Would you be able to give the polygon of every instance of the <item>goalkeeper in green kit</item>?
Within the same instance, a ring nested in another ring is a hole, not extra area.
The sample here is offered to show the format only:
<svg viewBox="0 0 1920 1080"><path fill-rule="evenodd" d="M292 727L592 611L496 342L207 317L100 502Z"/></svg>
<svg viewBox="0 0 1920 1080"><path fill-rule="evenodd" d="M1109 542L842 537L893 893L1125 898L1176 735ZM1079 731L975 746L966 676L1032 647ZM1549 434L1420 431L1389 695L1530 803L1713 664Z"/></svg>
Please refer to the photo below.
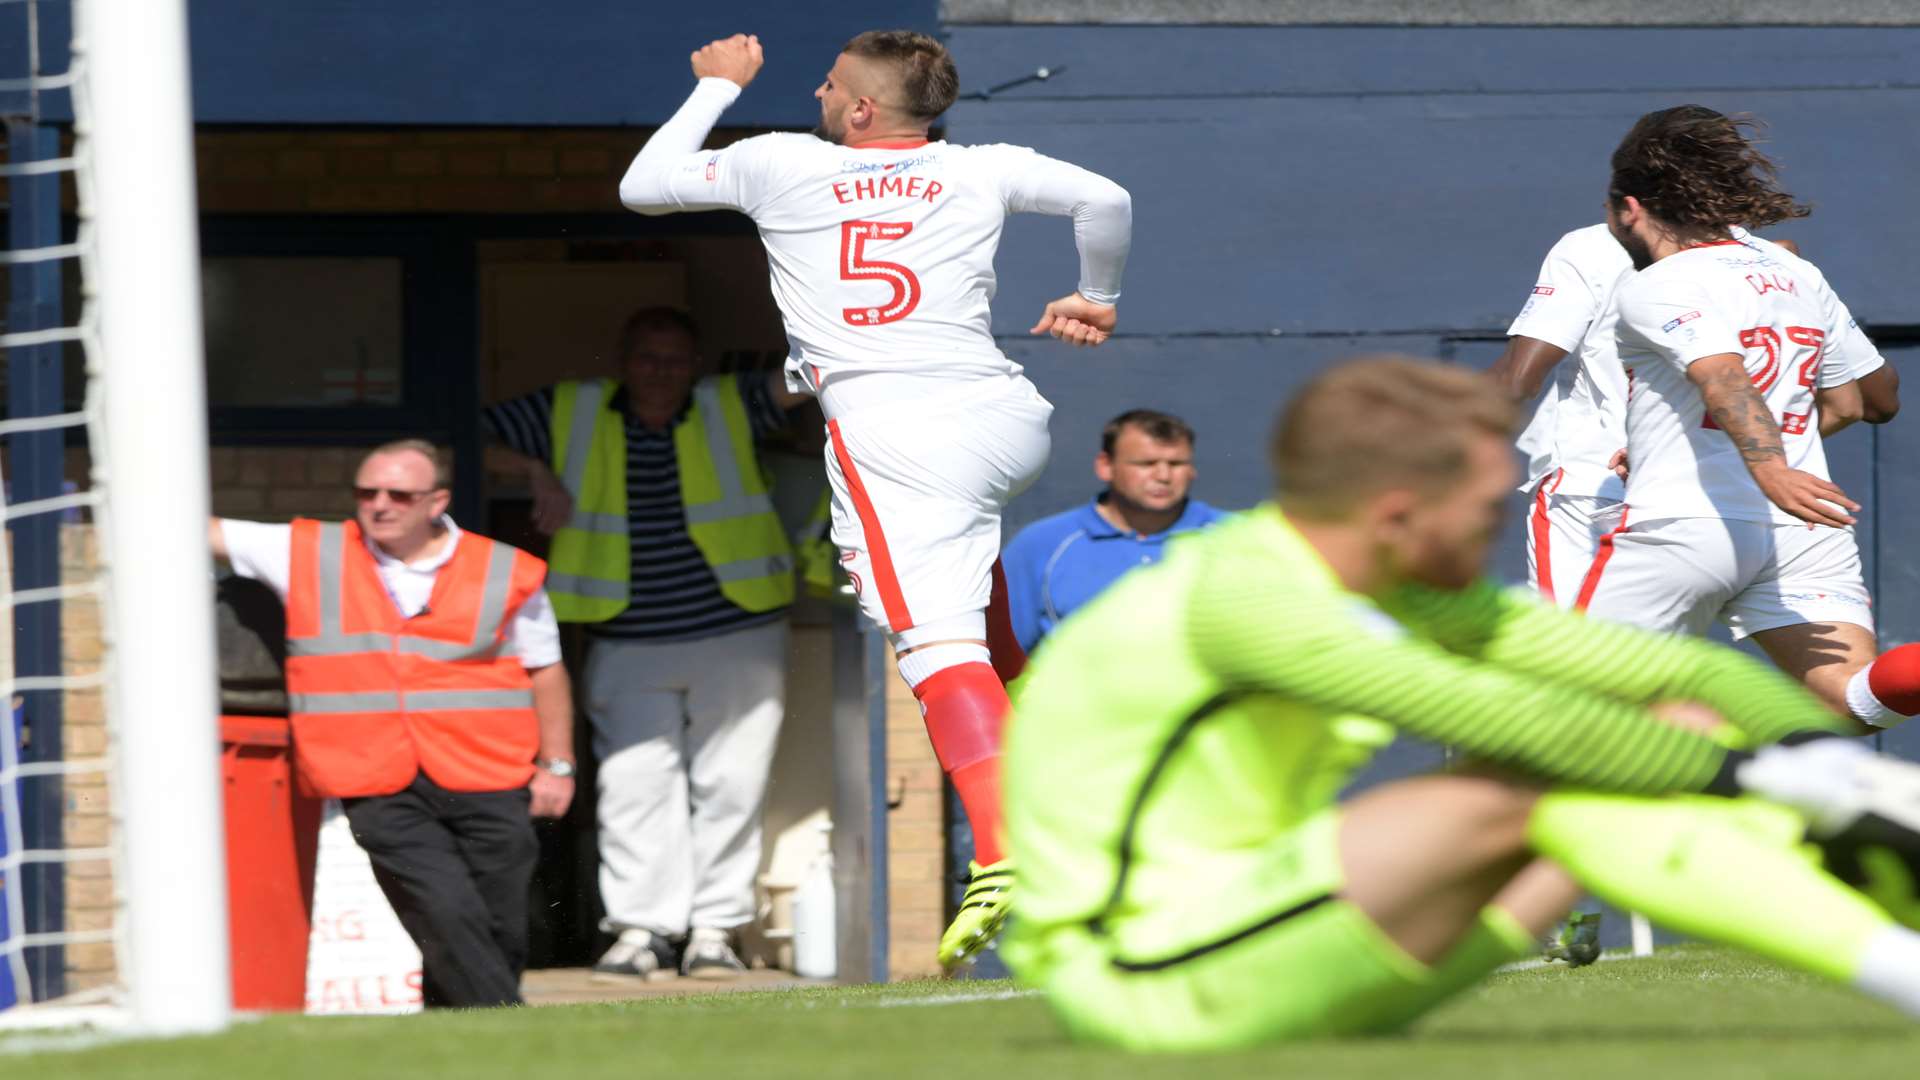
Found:
<svg viewBox="0 0 1920 1080"><path fill-rule="evenodd" d="M1163 564L1134 573L1064 624L1037 657L1006 742L1006 829L1024 873L1005 957L1079 1038L1143 1050L1213 1050L1304 1037L1395 1031L1536 944L1584 891L1685 933L1731 944L1836 979L1920 1016L1920 938L1888 912L1911 916L1911 875L1920 862L1920 767L1876 756L1796 682L1727 648L1587 620L1494 588L1479 577L1515 474L1508 447L1514 409L1493 383L1462 369L1402 358L1359 358L1313 380L1285 409L1273 441L1277 500L1174 546ZM1475 766L1382 786L1340 803L1342 784L1396 730L1453 745Z"/></svg>

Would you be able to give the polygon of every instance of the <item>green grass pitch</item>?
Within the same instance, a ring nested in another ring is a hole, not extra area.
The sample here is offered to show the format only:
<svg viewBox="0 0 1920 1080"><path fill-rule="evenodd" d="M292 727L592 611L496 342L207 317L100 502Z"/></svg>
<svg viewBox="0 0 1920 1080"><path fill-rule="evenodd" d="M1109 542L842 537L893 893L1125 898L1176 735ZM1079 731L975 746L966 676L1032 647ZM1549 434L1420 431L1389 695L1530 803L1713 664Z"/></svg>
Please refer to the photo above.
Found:
<svg viewBox="0 0 1920 1080"><path fill-rule="evenodd" d="M222 1037L109 1044L88 1049L25 1052L49 1036L0 1036L0 1068L6 1075L81 1078L261 1077L270 1080L355 1077L462 1078L808 1077L965 1078L969 1080L1087 1077L1503 1078L1628 1077L1634 1080L1849 1076L1890 1077L1920 1074L1920 1025L1843 989L1723 950L1682 946L1647 960L1617 960L1574 972L1557 967L1504 974L1440 1011L1402 1038L1318 1042L1226 1056L1141 1058L1067 1044L1039 999L997 982L920 983L397 1018L318 1019L284 1017L244 1023Z"/></svg>

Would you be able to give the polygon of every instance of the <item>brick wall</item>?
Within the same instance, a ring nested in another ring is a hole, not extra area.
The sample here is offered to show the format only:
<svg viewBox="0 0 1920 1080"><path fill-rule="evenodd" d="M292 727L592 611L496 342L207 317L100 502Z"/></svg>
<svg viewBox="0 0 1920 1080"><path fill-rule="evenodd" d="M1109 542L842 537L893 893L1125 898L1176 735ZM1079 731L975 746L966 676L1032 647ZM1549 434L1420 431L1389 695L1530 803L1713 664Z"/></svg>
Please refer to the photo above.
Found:
<svg viewBox="0 0 1920 1080"><path fill-rule="evenodd" d="M352 516L355 508L351 492L352 473L367 447L215 447L210 451L209 466L212 488L212 512L218 516L255 520L284 521L299 515L338 520Z"/></svg>
<svg viewBox="0 0 1920 1080"><path fill-rule="evenodd" d="M68 848L106 848L110 842L112 809L106 772L71 774L64 779L63 843ZM67 929L74 932L112 930L116 908L111 863L103 859L68 863L65 874ZM68 762L102 758L108 748L103 695L98 688L68 691L63 699L62 752ZM82 677L99 671L103 654L101 606L92 600L76 599L61 604L63 674ZM113 945L109 942L70 944L65 951L69 992L80 992L112 983L116 970ZM61 529L61 578L66 585L92 581L100 571L97 530L90 524L68 524Z"/></svg>
<svg viewBox="0 0 1920 1080"><path fill-rule="evenodd" d="M919 705L904 681L891 673L887 679L887 756L889 903L889 974L895 979L931 976L940 972L935 953L946 918L944 777L928 739Z"/></svg>

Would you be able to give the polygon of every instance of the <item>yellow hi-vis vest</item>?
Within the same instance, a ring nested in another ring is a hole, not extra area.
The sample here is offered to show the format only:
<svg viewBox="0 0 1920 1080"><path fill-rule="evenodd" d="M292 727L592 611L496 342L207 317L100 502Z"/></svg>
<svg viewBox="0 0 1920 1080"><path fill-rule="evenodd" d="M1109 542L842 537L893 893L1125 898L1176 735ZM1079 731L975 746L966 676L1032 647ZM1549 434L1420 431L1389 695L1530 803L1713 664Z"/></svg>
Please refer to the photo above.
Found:
<svg viewBox="0 0 1920 1080"><path fill-rule="evenodd" d="M683 510L690 538L712 570L725 597L745 610L760 613L792 604L794 593L792 549L772 504L754 451L751 430L737 382L731 375L701 379L693 388L693 406L673 429ZM551 424L553 468L574 500L572 519L554 535L549 554L548 593L559 621L600 623L626 609L631 597L631 556L625 480L626 450L624 422L611 400L619 383L611 379L564 381L556 387Z"/></svg>

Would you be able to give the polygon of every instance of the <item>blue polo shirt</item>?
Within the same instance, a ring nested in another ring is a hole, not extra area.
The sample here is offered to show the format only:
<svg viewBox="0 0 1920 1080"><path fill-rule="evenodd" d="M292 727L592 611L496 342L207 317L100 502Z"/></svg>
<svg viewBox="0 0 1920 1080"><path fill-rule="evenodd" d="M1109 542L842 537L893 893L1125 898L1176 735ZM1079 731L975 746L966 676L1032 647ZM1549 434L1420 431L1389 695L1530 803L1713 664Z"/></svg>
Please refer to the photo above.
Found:
<svg viewBox="0 0 1920 1080"><path fill-rule="evenodd" d="M1099 514L1097 497L1081 507L1036 521L1021 530L1002 552L1003 568L1007 579L1012 627L1022 647L1029 651L1065 617L1088 602L1132 568L1160 560L1168 536L1204 528L1228 513L1191 498L1182 514L1167 531L1145 535L1119 530Z"/></svg>

